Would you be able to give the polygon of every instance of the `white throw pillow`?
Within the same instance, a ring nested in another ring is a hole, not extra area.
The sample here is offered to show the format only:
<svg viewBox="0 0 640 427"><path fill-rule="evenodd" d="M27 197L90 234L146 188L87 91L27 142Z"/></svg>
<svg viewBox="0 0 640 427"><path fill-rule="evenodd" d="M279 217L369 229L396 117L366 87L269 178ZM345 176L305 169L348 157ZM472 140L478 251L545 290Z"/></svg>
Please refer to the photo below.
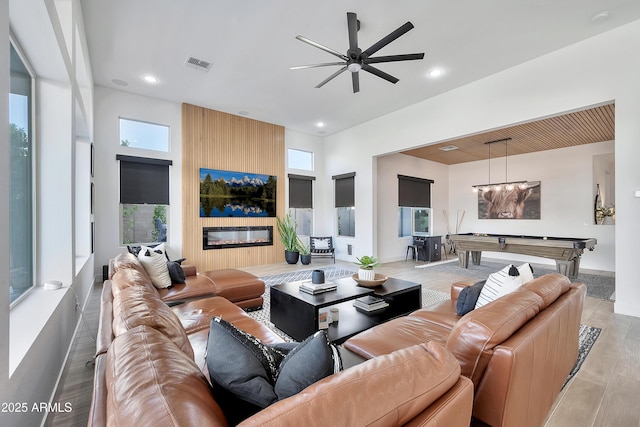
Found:
<svg viewBox="0 0 640 427"><path fill-rule="evenodd" d="M518 270L522 279L522 284L524 284L534 279L533 272L532 268L529 263L526 263L518 267Z"/></svg>
<svg viewBox="0 0 640 427"><path fill-rule="evenodd" d="M498 272L489 275L477 301L475 308L476 309L493 301L498 298L514 291L520 287L523 283L522 278L517 269L513 265L509 265ZM514 277L509 274L511 267L513 267L512 273L518 273Z"/></svg>
<svg viewBox="0 0 640 427"><path fill-rule="evenodd" d="M159 253L154 250L156 248L151 248L143 246L138 254L138 258L151 280L153 285L158 289L162 289L170 287L172 283L167 264L167 259L164 253Z"/></svg>
<svg viewBox="0 0 640 427"><path fill-rule="evenodd" d="M314 248L317 249L329 249L329 240L327 239L314 239Z"/></svg>

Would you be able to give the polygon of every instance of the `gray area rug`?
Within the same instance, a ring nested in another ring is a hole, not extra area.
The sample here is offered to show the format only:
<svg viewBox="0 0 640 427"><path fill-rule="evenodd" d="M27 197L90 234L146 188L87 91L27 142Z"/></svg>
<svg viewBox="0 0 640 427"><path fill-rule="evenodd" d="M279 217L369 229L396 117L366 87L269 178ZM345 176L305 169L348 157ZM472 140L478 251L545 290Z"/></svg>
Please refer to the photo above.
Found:
<svg viewBox="0 0 640 427"><path fill-rule="evenodd" d="M457 259L446 262L430 264L424 265L425 271L431 271L458 275L462 275L483 280L490 274L500 270L510 263L507 261L497 262L482 260L480 265L474 265L470 262L467 269L460 267ZM615 301L615 277L579 272L577 277L571 281L583 283L587 286L587 295L595 298L612 301ZM533 266L534 273L534 277L538 277L547 274L556 272L556 270L551 268L545 268L538 266ZM516 266L522 263L515 262Z"/></svg>

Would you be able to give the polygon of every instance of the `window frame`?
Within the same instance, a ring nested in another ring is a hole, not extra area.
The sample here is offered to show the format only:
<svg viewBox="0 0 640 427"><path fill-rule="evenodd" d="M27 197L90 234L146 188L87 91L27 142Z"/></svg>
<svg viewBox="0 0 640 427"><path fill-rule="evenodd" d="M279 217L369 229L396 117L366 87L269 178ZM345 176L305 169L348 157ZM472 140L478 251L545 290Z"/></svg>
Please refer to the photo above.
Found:
<svg viewBox="0 0 640 427"><path fill-rule="evenodd" d="M36 285L37 269L37 214L38 210L37 199L38 188L37 187L37 138L36 131L37 127L36 104L37 93L36 88L36 82L37 76L27 58L24 52L14 36L11 32L9 35L10 53L12 48L16 53L30 77L28 108L29 115L28 119L29 141L31 172L30 204L31 230L31 269L31 286L26 289L11 302L11 294L9 297L9 306L10 310L23 300L34 290ZM11 246L9 242L9 252L11 257ZM9 88L9 94L11 94L11 88ZM9 177L9 187L11 179Z"/></svg>

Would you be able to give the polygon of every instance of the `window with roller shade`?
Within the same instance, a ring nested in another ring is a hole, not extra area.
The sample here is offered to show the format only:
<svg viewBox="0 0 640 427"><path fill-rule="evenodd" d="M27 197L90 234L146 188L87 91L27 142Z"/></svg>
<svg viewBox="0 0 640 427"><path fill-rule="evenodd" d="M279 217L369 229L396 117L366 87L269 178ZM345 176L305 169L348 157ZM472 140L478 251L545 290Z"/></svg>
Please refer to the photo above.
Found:
<svg viewBox="0 0 640 427"><path fill-rule="evenodd" d="M299 175L289 174L289 207L291 215L297 223L297 234L303 236L309 236L312 234L313 216L313 182L316 177Z"/></svg>
<svg viewBox="0 0 640 427"><path fill-rule="evenodd" d="M120 162L120 241L123 245L147 243L167 242L168 228L169 184L169 167L173 163L169 160L117 155L116 157Z"/></svg>
<svg viewBox="0 0 640 427"><path fill-rule="evenodd" d="M351 173L333 176L335 191L335 205L337 216L337 223L338 227L337 236L344 236L355 237L355 173Z"/></svg>
<svg viewBox="0 0 640 427"><path fill-rule="evenodd" d="M434 181L428 179L399 175L398 176L398 237L405 237L414 235L423 236L427 236L431 235L430 229L431 209L431 185Z"/></svg>

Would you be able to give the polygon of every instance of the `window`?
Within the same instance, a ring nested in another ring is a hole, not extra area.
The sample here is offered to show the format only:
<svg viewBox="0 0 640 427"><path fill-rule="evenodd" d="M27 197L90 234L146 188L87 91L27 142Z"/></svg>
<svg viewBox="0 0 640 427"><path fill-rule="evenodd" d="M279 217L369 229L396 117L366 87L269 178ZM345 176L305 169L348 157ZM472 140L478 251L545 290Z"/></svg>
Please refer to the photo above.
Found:
<svg viewBox="0 0 640 427"><path fill-rule="evenodd" d="M168 224L169 190L169 166L173 163L169 160L164 160L118 155L116 159L120 161L120 241L122 245L145 243L167 242Z"/></svg>
<svg viewBox="0 0 640 427"><path fill-rule="evenodd" d="M355 237L355 173L349 173L347 174L333 176L335 189L335 205L337 213L338 236L344 236Z"/></svg>
<svg viewBox="0 0 640 427"><path fill-rule="evenodd" d="M120 118L120 146L167 152L169 151L169 128L168 126L127 119Z"/></svg>
<svg viewBox="0 0 640 427"><path fill-rule="evenodd" d="M297 225L297 235L308 236L312 235L313 211L313 181L316 177L289 174L289 204L290 212Z"/></svg>
<svg viewBox="0 0 640 427"><path fill-rule="evenodd" d="M33 103L32 86L33 77L15 47L10 42L10 92L9 96L10 192L10 304L15 301L34 285L34 249L33 238L34 234L33 203L34 186L33 175L33 155L32 126L33 120L31 107Z"/></svg>
<svg viewBox="0 0 640 427"><path fill-rule="evenodd" d="M292 169L296 169L312 171L314 170L313 159L313 153L311 152L295 149L287 149L288 157L288 168Z"/></svg>
<svg viewBox="0 0 640 427"><path fill-rule="evenodd" d="M398 204L399 208L398 223L398 237L417 236L430 236L431 194L431 184L435 181L426 179L407 176L402 175L398 175Z"/></svg>

